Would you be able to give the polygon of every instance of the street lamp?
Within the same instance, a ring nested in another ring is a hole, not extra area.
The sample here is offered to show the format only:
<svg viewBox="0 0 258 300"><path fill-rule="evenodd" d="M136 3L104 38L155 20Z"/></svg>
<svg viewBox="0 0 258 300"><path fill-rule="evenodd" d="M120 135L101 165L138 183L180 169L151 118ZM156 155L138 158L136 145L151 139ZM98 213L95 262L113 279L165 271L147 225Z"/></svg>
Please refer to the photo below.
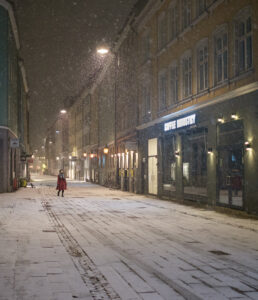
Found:
<svg viewBox="0 0 258 300"><path fill-rule="evenodd" d="M59 112L62 114L66 114L68 112L64 109L63 109Z"/></svg>
<svg viewBox="0 0 258 300"><path fill-rule="evenodd" d="M109 49L105 47L101 47L97 49L97 53L101 55L107 55L105 54L109 53Z"/></svg>
<svg viewBox="0 0 258 300"><path fill-rule="evenodd" d="M108 47L104 46L97 48L97 53L102 56L103 56L111 52L115 62L114 83L114 130L114 152L116 153L118 152L117 145L117 87L117 80L118 74L119 60L116 51L110 51L110 49ZM115 167L116 171L115 172L115 183L118 187L119 183L119 163L116 155ZM108 151L107 145L104 149L104 153L107 154L109 150ZM107 149L107 153L105 153L105 149Z"/></svg>
<svg viewBox="0 0 258 300"><path fill-rule="evenodd" d="M104 154L108 154L109 153L109 149L107 145L106 145L103 150Z"/></svg>

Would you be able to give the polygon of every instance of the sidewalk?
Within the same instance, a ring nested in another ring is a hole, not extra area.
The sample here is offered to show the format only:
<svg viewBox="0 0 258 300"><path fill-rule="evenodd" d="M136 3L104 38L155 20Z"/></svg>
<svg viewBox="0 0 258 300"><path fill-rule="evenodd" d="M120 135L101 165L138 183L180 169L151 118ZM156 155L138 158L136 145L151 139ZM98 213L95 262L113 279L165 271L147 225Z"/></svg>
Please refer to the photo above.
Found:
<svg viewBox="0 0 258 300"><path fill-rule="evenodd" d="M11 194L0 194L0 300L28 300L35 299L46 300L87 299L158 300L180 300L184 299L195 300L258 299L258 221L253 219L241 219L212 211L183 205L110 189L87 183L76 183L70 182L64 198L56 196L55 178L44 177L41 181L35 182L38 186L34 189L23 189Z"/></svg>
<svg viewBox="0 0 258 300"><path fill-rule="evenodd" d="M28 300L32 299L45 300L70 300L75 298L88 300L92 299L87 288L81 278L80 274L74 265L69 255L63 246L40 202L40 197L38 189L20 189L18 192L10 194L0 194L0 299L17 300Z"/></svg>

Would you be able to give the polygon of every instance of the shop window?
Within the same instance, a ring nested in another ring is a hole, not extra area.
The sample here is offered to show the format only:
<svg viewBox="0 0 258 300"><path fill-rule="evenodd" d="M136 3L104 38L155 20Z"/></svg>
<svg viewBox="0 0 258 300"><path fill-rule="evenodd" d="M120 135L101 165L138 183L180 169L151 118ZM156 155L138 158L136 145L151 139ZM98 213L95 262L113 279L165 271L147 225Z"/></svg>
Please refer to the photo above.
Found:
<svg viewBox="0 0 258 300"><path fill-rule="evenodd" d="M192 1L190 0L182 0L182 30L183 30L190 26L191 22L191 5Z"/></svg>
<svg viewBox="0 0 258 300"><path fill-rule="evenodd" d="M224 28L214 35L214 74L215 84L221 83L227 79L228 79L228 35L227 30L224 26Z"/></svg>
<svg viewBox="0 0 258 300"><path fill-rule="evenodd" d="M170 103L171 105L177 103L178 101L178 67L176 62L172 64L170 68L170 95L169 100L170 98Z"/></svg>
<svg viewBox="0 0 258 300"><path fill-rule="evenodd" d="M163 143L163 184L170 184L171 186L171 190L175 190L176 176L176 162L174 153L175 151L175 140L174 136L168 136L164 138Z"/></svg>
<svg viewBox="0 0 258 300"><path fill-rule="evenodd" d="M169 11L169 39L170 41L175 39L177 36L179 31L178 9L178 1L173 1L170 6Z"/></svg>
<svg viewBox="0 0 258 300"><path fill-rule="evenodd" d="M183 176L184 194L188 195L192 200L196 200L200 197L204 197L207 196L207 140L207 130L203 129L199 129L187 132L183 137Z"/></svg>
<svg viewBox="0 0 258 300"><path fill-rule="evenodd" d="M208 88L208 43L206 39L205 41L200 43L202 44L198 47L197 52L197 63L198 81L197 79L198 85L198 90L199 92L204 90Z"/></svg>
<svg viewBox="0 0 258 300"><path fill-rule="evenodd" d="M250 8L246 8L242 10L235 20L235 70L236 76L244 72L251 68L253 64L253 60L252 55L253 57L252 34L252 25L251 12Z"/></svg>
<svg viewBox="0 0 258 300"><path fill-rule="evenodd" d="M192 93L192 59L191 54L186 54L182 59L182 65L183 83L183 97L185 98L191 95Z"/></svg>
<svg viewBox="0 0 258 300"><path fill-rule="evenodd" d="M136 151L135 156L135 168L138 168L138 154Z"/></svg>
<svg viewBox="0 0 258 300"><path fill-rule="evenodd" d="M165 47L165 46L167 42L167 25L166 14L164 12L159 16L158 23L158 49L160 50Z"/></svg>
<svg viewBox="0 0 258 300"><path fill-rule="evenodd" d="M164 70L160 72L159 77L159 109L161 110L165 108L166 106L167 98L167 72Z"/></svg>
<svg viewBox="0 0 258 300"><path fill-rule="evenodd" d="M129 165L128 163L129 161L129 152L126 152L125 155L125 159L124 168L127 169L128 169Z"/></svg>

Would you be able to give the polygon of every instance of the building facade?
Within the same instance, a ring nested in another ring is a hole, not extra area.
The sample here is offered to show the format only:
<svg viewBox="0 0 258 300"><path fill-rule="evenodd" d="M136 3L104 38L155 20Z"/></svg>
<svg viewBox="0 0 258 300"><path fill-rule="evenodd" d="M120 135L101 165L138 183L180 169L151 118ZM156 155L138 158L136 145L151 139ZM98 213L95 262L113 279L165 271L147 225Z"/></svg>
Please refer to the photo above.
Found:
<svg viewBox="0 0 258 300"><path fill-rule="evenodd" d="M0 3L0 18L1 22L0 37L0 63L1 67L0 78L0 83L1 87L0 94L0 192L8 192L18 188L20 178L29 177L28 163L29 153L29 113L28 88L25 71L23 64L19 57L20 43L16 23L11 5L6 1L1 0Z"/></svg>
<svg viewBox="0 0 258 300"><path fill-rule="evenodd" d="M258 2L254 0L185 0L139 1L127 22L109 56L102 71L91 88L87 88L71 108L70 143L71 170L79 165L79 172L74 169L72 177L119 188L133 192L156 195L163 198L203 203L213 206L222 206L258 214L258 157L258 124L257 120L258 110L257 98L258 94L258 53L258 30L256 25L258 20Z"/></svg>
<svg viewBox="0 0 258 300"><path fill-rule="evenodd" d="M258 213L258 201L257 197L258 187L256 180L258 174L257 145L257 69L258 65L257 54L254 50L258 47L258 33L255 26L258 15L258 1L187 1L150 1L139 18L138 27L142 42L149 45L144 48L146 60L141 66L144 76L150 77L148 97L143 95L140 100L140 122L138 126L140 146L141 174L143 192L165 197L193 201L245 210L251 213ZM149 112L147 121L145 112Z"/></svg>

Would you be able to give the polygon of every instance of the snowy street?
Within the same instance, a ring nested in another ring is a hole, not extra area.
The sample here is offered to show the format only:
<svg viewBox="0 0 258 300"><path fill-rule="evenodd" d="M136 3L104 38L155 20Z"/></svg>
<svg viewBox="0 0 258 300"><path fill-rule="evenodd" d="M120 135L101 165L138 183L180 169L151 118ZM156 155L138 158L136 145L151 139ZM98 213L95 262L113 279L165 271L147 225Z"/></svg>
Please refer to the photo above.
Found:
<svg viewBox="0 0 258 300"><path fill-rule="evenodd" d="M70 182L64 198L56 196L56 177L34 177L36 188L21 189L15 193L0 195L0 299L19 300L116 299L130 300L134 299L155 300L203 299L207 300L234 299L258 299L258 220L238 218L208 210L181 205L148 197L110 189L88 183Z"/></svg>

